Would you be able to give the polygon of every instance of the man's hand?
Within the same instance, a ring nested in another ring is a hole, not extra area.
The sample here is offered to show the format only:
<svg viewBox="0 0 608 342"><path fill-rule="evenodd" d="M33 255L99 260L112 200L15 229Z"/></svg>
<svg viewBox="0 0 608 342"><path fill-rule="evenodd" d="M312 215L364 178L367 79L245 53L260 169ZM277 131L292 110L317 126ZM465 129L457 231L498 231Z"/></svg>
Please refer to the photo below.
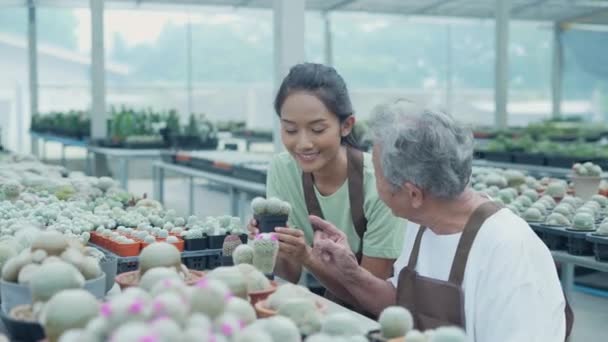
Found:
<svg viewBox="0 0 608 342"><path fill-rule="evenodd" d="M249 238L250 240L254 240L257 235L259 234L259 230L257 227L258 224L257 221L253 218L252 217L248 223L247 227Z"/></svg>
<svg viewBox="0 0 608 342"><path fill-rule="evenodd" d="M329 222L322 219L317 216L311 215L310 214L309 219L314 231L314 235L313 246L319 241L326 240L330 240L338 244L343 245L350 250L350 246L346 234L342 231Z"/></svg>
<svg viewBox="0 0 608 342"><path fill-rule="evenodd" d="M276 227L275 231L279 240L279 256L294 261L296 261L301 264L307 261L310 257L311 249L307 244L303 231L299 229L279 227Z"/></svg>

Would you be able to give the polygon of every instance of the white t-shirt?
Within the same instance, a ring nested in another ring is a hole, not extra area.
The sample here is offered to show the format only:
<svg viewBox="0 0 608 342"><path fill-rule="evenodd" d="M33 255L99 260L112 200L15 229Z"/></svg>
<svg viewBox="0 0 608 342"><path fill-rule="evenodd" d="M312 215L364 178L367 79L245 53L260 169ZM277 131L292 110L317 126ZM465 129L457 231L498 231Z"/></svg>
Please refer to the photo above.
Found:
<svg viewBox="0 0 608 342"><path fill-rule="evenodd" d="M478 342L526 341L531 342L563 342L565 334L565 301L553 259L548 249L530 228L526 222L507 209L502 209L485 221L473 242L465 270L463 283L465 303L466 329L469 341ZM448 235L437 235L427 228L422 238L416 270L420 275L436 279L447 281L461 233ZM399 273L407 264L418 231L417 226L407 228L403 252L394 265L394 277L388 280L397 288Z"/></svg>

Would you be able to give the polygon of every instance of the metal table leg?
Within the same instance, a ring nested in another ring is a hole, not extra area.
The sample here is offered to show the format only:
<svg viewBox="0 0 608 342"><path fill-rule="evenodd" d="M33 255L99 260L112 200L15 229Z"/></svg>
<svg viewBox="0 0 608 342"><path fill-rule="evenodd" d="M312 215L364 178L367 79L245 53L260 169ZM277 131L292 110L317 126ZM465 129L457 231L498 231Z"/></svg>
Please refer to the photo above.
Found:
<svg viewBox="0 0 608 342"><path fill-rule="evenodd" d="M154 186L154 199L155 199L161 203L165 202L164 201L164 170L163 168L158 166L154 166L153 168Z"/></svg>
<svg viewBox="0 0 608 342"><path fill-rule="evenodd" d="M128 166L129 162L128 158L124 157L120 157L120 182L121 186L123 189L128 191L128 174L129 170Z"/></svg>
<svg viewBox="0 0 608 342"><path fill-rule="evenodd" d="M239 216L239 202L238 204L239 199L237 195L237 191L236 190L233 186L229 186L229 197L231 208L231 215L234 216Z"/></svg>
<svg viewBox="0 0 608 342"><path fill-rule="evenodd" d="M191 175L189 178L189 208L189 215L193 215L194 213L194 179Z"/></svg>
<svg viewBox="0 0 608 342"><path fill-rule="evenodd" d="M31 152L34 157L39 158L39 140L37 137L31 136L30 138Z"/></svg>
<svg viewBox="0 0 608 342"><path fill-rule="evenodd" d="M94 175L92 173L91 161L90 152L87 148L85 151L86 156L85 159L85 173L90 176Z"/></svg>
<svg viewBox="0 0 608 342"><path fill-rule="evenodd" d="M40 139L42 140L41 153L41 159L42 161L46 161L46 140L44 139Z"/></svg>
<svg viewBox="0 0 608 342"><path fill-rule="evenodd" d="M561 262L561 281L563 289L567 297L570 297L570 294L573 288L574 282L574 264L567 262Z"/></svg>
<svg viewBox="0 0 608 342"><path fill-rule="evenodd" d="M61 144L61 165L64 167L66 167L66 158L65 154L66 146L63 144Z"/></svg>

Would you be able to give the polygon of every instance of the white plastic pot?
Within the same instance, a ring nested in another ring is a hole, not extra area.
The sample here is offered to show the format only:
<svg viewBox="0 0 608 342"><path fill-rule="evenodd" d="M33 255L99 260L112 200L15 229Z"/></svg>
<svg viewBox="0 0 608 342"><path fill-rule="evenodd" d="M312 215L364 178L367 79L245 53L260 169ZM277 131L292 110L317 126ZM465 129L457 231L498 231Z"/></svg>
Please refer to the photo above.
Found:
<svg viewBox="0 0 608 342"><path fill-rule="evenodd" d="M594 195L598 194L600 183L602 178L598 176L580 176L574 175L570 178L572 179L575 195L581 198L586 201L590 199Z"/></svg>

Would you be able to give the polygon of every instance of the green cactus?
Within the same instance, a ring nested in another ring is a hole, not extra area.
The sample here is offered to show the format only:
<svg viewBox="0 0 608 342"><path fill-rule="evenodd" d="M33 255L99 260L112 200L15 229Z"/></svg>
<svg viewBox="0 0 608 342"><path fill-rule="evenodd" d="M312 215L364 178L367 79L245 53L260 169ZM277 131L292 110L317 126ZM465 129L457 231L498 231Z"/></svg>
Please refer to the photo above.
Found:
<svg viewBox="0 0 608 342"><path fill-rule="evenodd" d="M533 202L529 197L525 196L521 195L523 196L519 196L514 200L524 206L525 208L530 207L533 203Z"/></svg>
<svg viewBox="0 0 608 342"><path fill-rule="evenodd" d="M278 239L274 233L270 233L268 234L259 234L253 242L254 255L253 260L253 265L257 268L262 272L266 274L272 274L274 270L277 255L279 246Z"/></svg>
<svg viewBox="0 0 608 342"><path fill-rule="evenodd" d="M248 301L238 297L233 297L229 299L224 312L233 314L239 318L243 322L248 325L256 320L256 313L252 305Z"/></svg>
<svg viewBox="0 0 608 342"><path fill-rule="evenodd" d="M408 342L427 342L427 337L421 332L417 330L410 330L405 336L405 340Z"/></svg>
<svg viewBox="0 0 608 342"><path fill-rule="evenodd" d="M560 204L556 206L553 210L553 213L558 213L563 215L567 217L571 217L573 214L575 210L574 209L570 204L566 203L560 203Z"/></svg>
<svg viewBox="0 0 608 342"><path fill-rule="evenodd" d="M151 292L154 287L157 283L166 279L173 279L182 280L174 268L162 267L156 267L148 270L144 275L140 277L139 285L138 286L146 291Z"/></svg>
<svg viewBox="0 0 608 342"><path fill-rule="evenodd" d="M269 309L276 311L283 303L292 298L308 298L311 294L309 289L303 286L288 283L278 287L276 291L268 297L266 305Z"/></svg>
<svg viewBox="0 0 608 342"><path fill-rule="evenodd" d="M301 334L308 335L319 332L321 328L321 317L313 300L302 298L294 298L286 301L279 307L277 313L290 319L296 324Z"/></svg>
<svg viewBox="0 0 608 342"><path fill-rule="evenodd" d="M6 240L0 241L0 270L1 270L8 260L16 256L17 256L17 251L14 245L14 239L9 239L11 240Z"/></svg>
<svg viewBox="0 0 608 342"><path fill-rule="evenodd" d="M543 201L537 201L536 203L532 204L533 205L529 207L538 209L541 213L542 216L544 216L547 214L548 206L549 205L547 202Z"/></svg>
<svg viewBox="0 0 608 342"><path fill-rule="evenodd" d="M181 255L178 249L174 245L162 242L152 243L142 250L139 257L139 266L140 276L142 276L150 269L157 267L173 267L179 274L181 271Z"/></svg>
<svg viewBox="0 0 608 342"><path fill-rule="evenodd" d="M250 264L239 264L236 266L245 278L247 285L247 289L248 293L261 291L269 289L272 286L270 282L267 277L256 268Z"/></svg>
<svg viewBox="0 0 608 342"><path fill-rule="evenodd" d="M269 318L255 321L251 326L254 327L258 327L263 330L267 332L272 338L273 342L301 342L301 336L297 326L293 321L286 317L282 316L274 316Z"/></svg>
<svg viewBox="0 0 608 342"><path fill-rule="evenodd" d="M235 265L244 264L253 264L254 251L253 247L249 246L250 245L241 244L236 247L233 252L232 257L233 255L233 260Z"/></svg>
<svg viewBox="0 0 608 342"><path fill-rule="evenodd" d="M32 296L33 303L40 302L46 302L57 293L66 289L76 289L83 288L85 280L76 267L63 261L42 264L38 270L31 277L29 286Z"/></svg>
<svg viewBox="0 0 608 342"><path fill-rule="evenodd" d="M571 226L571 223L569 219L565 216L564 215L554 211L553 213L548 216L545 222L550 225L561 226L567 226L565 227Z"/></svg>
<svg viewBox="0 0 608 342"><path fill-rule="evenodd" d="M249 298L248 297L247 284L243 275L238 268L234 267L218 267L208 273L206 277L210 279L215 279L224 282L235 296L245 299Z"/></svg>
<svg viewBox="0 0 608 342"><path fill-rule="evenodd" d="M523 191L522 195L528 197L531 201L535 201L537 200L539 196L537 191L535 190L530 189Z"/></svg>
<svg viewBox="0 0 608 342"><path fill-rule="evenodd" d="M257 197L252 200L251 204L251 208L254 214L257 215L261 215L265 213L266 213L266 199L262 197Z"/></svg>
<svg viewBox="0 0 608 342"><path fill-rule="evenodd" d="M99 305L95 297L87 291L79 289L61 291L55 295L48 301L43 322L46 336L50 342L56 342L66 330L84 328L88 322L97 316L99 311Z"/></svg>
<svg viewBox="0 0 608 342"><path fill-rule="evenodd" d="M466 335L464 331L458 327L447 326L443 327L440 327L434 330L430 337L429 342L462 342L466 341Z"/></svg>
<svg viewBox="0 0 608 342"><path fill-rule="evenodd" d="M608 204L608 198L605 196L598 194L591 196L591 201L597 202L601 207L606 207Z"/></svg>
<svg viewBox="0 0 608 342"><path fill-rule="evenodd" d="M197 230L189 230L184 237L186 239L199 239L203 238L203 231L199 229L195 229Z"/></svg>
<svg viewBox="0 0 608 342"><path fill-rule="evenodd" d="M185 324L189 315L189 309L187 305L184 305L184 299L179 294L169 291L162 293L153 299L151 304L153 309L152 319L166 317L173 319L181 325Z"/></svg>
<svg viewBox="0 0 608 342"><path fill-rule="evenodd" d="M501 189L507 187L508 183L506 178L503 176L499 174L495 173L490 173L485 177L484 182L488 187L491 186L496 186Z"/></svg>
<svg viewBox="0 0 608 342"><path fill-rule="evenodd" d="M546 207L551 208L555 207L556 203L555 199L552 197L548 195L544 195L537 201L541 201L546 203L550 205L546 206Z"/></svg>
<svg viewBox="0 0 608 342"><path fill-rule="evenodd" d="M196 285L192 289L190 301L191 309L191 313L200 313L214 319L223 313L224 310L227 303L227 299L231 294L230 290L221 280L209 279L206 277L198 281Z"/></svg>
<svg viewBox="0 0 608 342"><path fill-rule="evenodd" d="M541 212L538 208L532 207L530 208L529 208L524 212L522 216L526 221L533 222L539 222L543 220L543 216Z"/></svg>
<svg viewBox="0 0 608 342"><path fill-rule="evenodd" d="M413 319L409 310L399 306L390 306L383 310L379 317L378 321L381 326L381 332L383 337L389 339L401 337L405 336L413 327Z"/></svg>
<svg viewBox="0 0 608 342"><path fill-rule="evenodd" d="M242 241L241 241L239 236L237 235L231 234L227 236L226 236L224 240L222 248L223 254L225 256L232 256L235 249L242 245Z"/></svg>
<svg viewBox="0 0 608 342"><path fill-rule="evenodd" d="M321 332L333 336L349 336L362 335L366 332L362 329L357 320L353 315L349 313L344 312L342 313L336 313L328 315L325 317L322 323Z"/></svg>
<svg viewBox="0 0 608 342"><path fill-rule="evenodd" d="M561 181L554 181L556 182L551 182L547 187L545 194L554 197L560 198L565 196L567 191L565 182Z"/></svg>
<svg viewBox="0 0 608 342"><path fill-rule="evenodd" d="M148 339L155 341L156 337L152 331L151 333L148 326L142 322L131 322L126 324L119 327L111 336L111 341L144 341Z"/></svg>
<svg viewBox="0 0 608 342"><path fill-rule="evenodd" d="M224 336L229 339L237 336L242 329L243 325L239 317L233 314L229 313L225 313L216 318L214 322L214 330L215 332Z"/></svg>
<svg viewBox="0 0 608 342"><path fill-rule="evenodd" d="M268 332L257 327L247 327L238 333L233 340L235 342L274 342L273 338Z"/></svg>
<svg viewBox="0 0 608 342"><path fill-rule="evenodd" d="M594 217L590 214L586 212L579 212L574 216L573 221L573 227L574 229L585 230L590 230L595 229L595 221Z"/></svg>

